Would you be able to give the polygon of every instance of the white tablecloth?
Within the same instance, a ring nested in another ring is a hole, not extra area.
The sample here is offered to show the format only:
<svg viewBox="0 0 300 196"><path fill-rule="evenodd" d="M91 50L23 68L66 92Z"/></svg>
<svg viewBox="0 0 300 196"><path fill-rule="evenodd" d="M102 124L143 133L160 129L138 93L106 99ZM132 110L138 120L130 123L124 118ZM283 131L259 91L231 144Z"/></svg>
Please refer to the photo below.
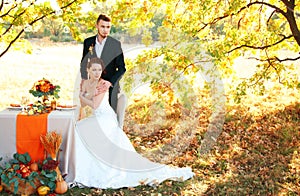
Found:
<svg viewBox="0 0 300 196"><path fill-rule="evenodd" d="M51 112L48 116L47 128L48 132L55 131L62 134L63 140L61 147L61 151L59 157L60 164L59 166L61 171L63 175L68 174L66 179L73 179L73 175L75 174L75 166L74 162L75 158L74 143L75 119L73 110L67 111L60 111L56 110ZM13 154L16 153L16 120L17 114L21 111L15 110L9 110L7 109L0 112L0 155L3 159L1 162L1 164L11 159Z"/></svg>

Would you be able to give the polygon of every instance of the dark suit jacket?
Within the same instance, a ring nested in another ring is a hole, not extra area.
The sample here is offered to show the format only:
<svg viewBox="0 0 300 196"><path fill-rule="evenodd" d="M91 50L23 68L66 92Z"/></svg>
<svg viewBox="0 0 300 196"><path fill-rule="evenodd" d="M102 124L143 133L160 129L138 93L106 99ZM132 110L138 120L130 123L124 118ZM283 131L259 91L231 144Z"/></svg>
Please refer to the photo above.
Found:
<svg viewBox="0 0 300 196"><path fill-rule="evenodd" d="M113 86L117 85L118 87L118 82L126 71L123 52L122 50L120 41L117 40L109 36L108 36L106 41L100 58L104 61L105 68L102 74L101 78L111 82ZM86 65L87 67L88 58L96 57L95 47L96 41L96 36L92 36L84 40L83 54L82 56L80 72L81 70L81 78L83 79L87 79L87 74ZM90 50L88 49L92 49L92 53Z"/></svg>
<svg viewBox="0 0 300 196"><path fill-rule="evenodd" d="M103 49L102 53L100 57L104 62L105 67L102 73L101 78L111 82L113 86L109 90L109 101L111 105L115 112L117 111L117 106L118 92L120 92L119 81L123 75L126 71L123 52L121 47L121 43L117 40L109 36L108 36ZM80 67L81 77L83 79L88 79L87 72L87 63L89 58L97 57L95 49L96 40L96 36L92 36L84 40L83 54Z"/></svg>

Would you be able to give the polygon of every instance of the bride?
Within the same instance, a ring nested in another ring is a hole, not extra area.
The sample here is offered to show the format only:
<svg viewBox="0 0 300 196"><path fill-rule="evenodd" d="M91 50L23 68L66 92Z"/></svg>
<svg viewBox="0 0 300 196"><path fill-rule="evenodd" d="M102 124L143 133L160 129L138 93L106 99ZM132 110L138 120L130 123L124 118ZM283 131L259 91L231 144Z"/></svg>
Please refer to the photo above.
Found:
<svg viewBox="0 0 300 196"><path fill-rule="evenodd" d="M93 115L78 121L76 125L75 138L75 147L76 151L74 180L69 186L89 187L93 187L105 189L110 188L116 189L124 187L135 187L143 184L152 185L158 184L165 180L186 180L193 177L194 175L190 168L179 168L153 162L145 158L138 154L127 136L118 125L118 121L115 112L111 107L108 100L108 92L95 95L96 87L102 84L101 74L103 69L103 61L98 58L92 58L86 67L90 78L84 81L82 85L79 97L82 107L89 105L93 110Z"/></svg>

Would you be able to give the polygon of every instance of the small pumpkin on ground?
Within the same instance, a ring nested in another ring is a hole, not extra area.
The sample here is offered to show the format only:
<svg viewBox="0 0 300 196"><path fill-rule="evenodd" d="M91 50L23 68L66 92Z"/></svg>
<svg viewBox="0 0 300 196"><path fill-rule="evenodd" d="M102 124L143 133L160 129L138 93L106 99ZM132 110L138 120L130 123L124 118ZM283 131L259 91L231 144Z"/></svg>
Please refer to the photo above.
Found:
<svg viewBox="0 0 300 196"><path fill-rule="evenodd" d="M54 191L55 191L55 193L59 194L63 194L67 192L68 190L68 186L67 182L63 179L61 175L59 175L56 182L56 187Z"/></svg>
<svg viewBox="0 0 300 196"><path fill-rule="evenodd" d="M50 190L51 189L47 186L43 186L45 185L41 186L37 189L37 191L39 196L46 196Z"/></svg>

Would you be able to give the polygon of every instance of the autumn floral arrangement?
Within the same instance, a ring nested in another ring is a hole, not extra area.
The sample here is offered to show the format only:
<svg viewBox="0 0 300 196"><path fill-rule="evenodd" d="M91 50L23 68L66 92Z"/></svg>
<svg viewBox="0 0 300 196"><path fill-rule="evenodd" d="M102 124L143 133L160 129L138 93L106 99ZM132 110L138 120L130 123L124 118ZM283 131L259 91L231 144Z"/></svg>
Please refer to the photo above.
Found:
<svg viewBox="0 0 300 196"><path fill-rule="evenodd" d="M29 154L27 153L21 154L15 153L10 161L4 164L4 166L0 166L1 182L1 186L7 191L16 194L26 195L30 195L36 192L41 193L46 193L45 196L49 192L54 191L56 187L56 182L57 174L55 169L58 165L58 162L54 160L48 158L41 162L33 162ZM0 157L0 162L2 159Z"/></svg>
<svg viewBox="0 0 300 196"><path fill-rule="evenodd" d="M59 98L59 94L58 94L60 90L60 86L58 85L54 85L48 80L44 78L34 83L33 88L29 90L29 94L30 93L35 97L52 96L53 96L57 99Z"/></svg>
<svg viewBox="0 0 300 196"><path fill-rule="evenodd" d="M52 160L56 161L58 159L59 155L60 148L62 141L62 136L56 132L54 131L50 132L48 132L44 135L41 135L40 138L41 142L43 145L47 153L48 153ZM55 192L59 194L63 194L68 190L68 186L66 182L63 178L60 171L58 165L55 169L55 170L57 174L56 181L56 185Z"/></svg>
<svg viewBox="0 0 300 196"><path fill-rule="evenodd" d="M3 166L2 167L0 163L1 186L6 190L15 194L28 195L38 192L38 195L48 195L53 193L62 194L66 193L68 189L68 185L64 180L62 176L58 166L59 162L57 160L58 154L62 140L62 136L54 131L52 131L40 136L41 142L49 156L42 161L38 162L32 162L30 155L27 153L21 154L15 153L10 161ZM0 162L2 159L0 157Z"/></svg>
<svg viewBox="0 0 300 196"><path fill-rule="evenodd" d="M59 98L60 86L58 85L54 85L48 80L44 78L35 82L33 86L29 91L34 97L38 97L42 99L40 101L39 99L36 103L32 104L28 110L28 113L29 115L46 113L50 111L52 109L48 106L52 106L50 102L47 106L47 101L49 101L49 97L52 96L54 102L55 100Z"/></svg>

